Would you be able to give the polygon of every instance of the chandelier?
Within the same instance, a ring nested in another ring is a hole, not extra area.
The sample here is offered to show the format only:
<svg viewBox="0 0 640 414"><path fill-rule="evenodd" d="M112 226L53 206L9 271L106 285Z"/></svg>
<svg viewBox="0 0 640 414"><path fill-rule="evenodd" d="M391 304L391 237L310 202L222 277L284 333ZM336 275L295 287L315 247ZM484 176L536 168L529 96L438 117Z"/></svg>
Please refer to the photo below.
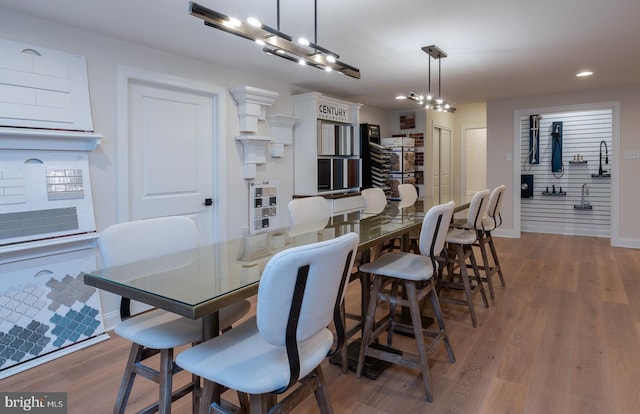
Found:
<svg viewBox="0 0 640 414"><path fill-rule="evenodd" d="M442 98L441 89L442 76L441 73L441 59L447 57L447 54L435 45L422 47L422 50L429 55L428 68L428 96L419 95L414 92L410 92L406 95L397 96L396 99L409 99L414 101L418 104L426 109L433 109L438 111L454 113L456 109L451 103L446 101ZM431 93L431 58L438 60L438 97L435 99Z"/></svg>
<svg viewBox="0 0 640 414"><path fill-rule="evenodd" d="M278 25L277 29L266 25L255 18L249 18L244 22L200 5L194 2L189 2L189 13L193 16L204 20L204 25L250 40L263 47L263 52L303 65L307 65L330 72L335 71L356 79L360 79L360 70L343 62L339 61L339 55L317 44L317 0L314 1L314 43L301 37L296 41L290 36L280 31L280 9L278 0L277 5L277 15Z"/></svg>

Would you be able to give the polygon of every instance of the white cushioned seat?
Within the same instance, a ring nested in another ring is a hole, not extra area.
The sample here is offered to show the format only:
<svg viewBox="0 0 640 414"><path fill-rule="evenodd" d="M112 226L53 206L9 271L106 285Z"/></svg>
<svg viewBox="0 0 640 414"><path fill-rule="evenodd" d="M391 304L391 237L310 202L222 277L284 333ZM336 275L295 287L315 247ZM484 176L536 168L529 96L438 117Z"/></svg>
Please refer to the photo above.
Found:
<svg viewBox="0 0 640 414"><path fill-rule="evenodd" d="M475 242L477 237L476 236L475 231L457 228L454 228L449 230L445 239L447 243L464 244L471 244Z"/></svg>
<svg viewBox="0 0 640 414"><path fill-rule="evenodd" d="M202 341L202 320L186 318L176 314L156 309L128 319L116 326L115 331L119 336L148 348L158 349L173 348ZM222 331L230 328L233 323L248 313L251 304L247 301L242 301L223 308L219 313L219 325Z"/></svg>
<svg viewBox="0 0 640 414"><path fill-rule="evenodd" d="M432 263L429 258L421 255L402 252L389 252L379 257L373 262L361 265L359 269L364 272L377 274L383 271L386 276L396 277L415 281L426 280L432 277L433 273Z"/></svg>
<svg viewBox="0 0 640 414"><path fill-rule="evenodd" d="M212 382L223 384L232 389L249 394L262 394L286 387L289 382L289 363L285 347L272 345L264 340L257 329L255 316L223 334L178 355L177 362L183 368L199 376L205 377ZM307 375L326 358L334 340L332 332L325 328L304 342L298 344L301 364L300 371L301 378Z"/></svg>

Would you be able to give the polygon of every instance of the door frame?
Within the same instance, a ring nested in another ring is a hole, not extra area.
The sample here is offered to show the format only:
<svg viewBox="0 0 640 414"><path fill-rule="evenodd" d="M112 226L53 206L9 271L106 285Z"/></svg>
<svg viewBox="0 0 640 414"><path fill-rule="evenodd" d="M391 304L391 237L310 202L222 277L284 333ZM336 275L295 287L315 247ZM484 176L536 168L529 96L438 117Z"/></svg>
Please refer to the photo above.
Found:
<svg viewBox="0 0 640 414"><path fill-rule="evenodd" d="M463 125L461 128L461 155L460 159L461 163L461 197L467 197L467 154L467 131L471 130L484 129L485 131L485 146L486 144L487 136L486 132L487 130L487 126L478 124L479 125ZM487 180L487 175L485 172L485 184ZM485 166L486 164L486 158L485 160Z"/></svg>
<svg viewBox="0 0 640 414"><path fill-rule="evenodd" d="M138 83L172 88L189 93L195 93L211 97L213 113L212 159L214 163L211 194L214 200L212 239L216 241L225 240L227 233L227 209L224 194L227 194L227 176L225 128L226 120L226 88L216 85L191 80L155 72L118 65L116 77L116 175L116 223L130 221L129 202L129 184L128 180L129 172L129 84Z"/></svg>
<svg viewBox="0 0 640 414"><path fill-rule="evenodd" d="M521 238L521 202L519 189L521 185L519 177L522 173L521 146L521 128L520 123L522 117L537 113L542 114L587 110L612 109L612 160L618 161L611 164L611 205L610 228L610 246L632 247L620 240L619 231L619 199L621 154L620 141L620 101L615 101L586 104L568 105L520 109L514 111L513 126L513 169L512 196L513 226L512 237Z"/></svg>
<svg viewBox="0 0 640 414"><path fill-rule="evenodd" d="M438 168L440 168L441 160L441 133L439 134L438 151L437 155L434 150L435 142L435 131L436 129L449 131L449 168L450 166L449 175L449 195L448 200L452 199L453 191L453 182L452 178L453 174L453 128L447 125L434 121L432 125L431 134L432 143L431 141L432 165L431 175L432 187L432 195L435 184L433 181L434 171L434 157L438 156ZM441 196L441 186L439 182L438 185L439 190L438 197L440 201ZM438 171L438 177L441 177L440 171Z"/></svg>

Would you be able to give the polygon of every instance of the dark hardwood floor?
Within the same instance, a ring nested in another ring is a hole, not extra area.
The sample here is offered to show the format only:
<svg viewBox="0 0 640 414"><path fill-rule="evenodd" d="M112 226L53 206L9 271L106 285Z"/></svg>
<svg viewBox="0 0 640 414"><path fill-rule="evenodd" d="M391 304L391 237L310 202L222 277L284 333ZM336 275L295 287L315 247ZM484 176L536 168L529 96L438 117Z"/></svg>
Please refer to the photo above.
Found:
<svg viewBox="0 0 640 414"><path fill-rule="evenodd" d="M640 249L610 248L608 239L598 238L524 233L521 239L495 239L508 286L500 287L496 276L496 298L486 310L478 296L476 302L479 326L474 329L463 307L444 306L447 328L458 361L449 363L444 349L435 354L430 364L434 395L432 404L426 401L419 371L394 366L385 371L377 380L357 379L352 372L343 376L338 367L325 362L323 366L335 413L389 414L404 413L611 413L632 414L640 411ZM2 391L64 391L68 393L69 414L107 413L111 411L130 344L114 335L111 339L0 381ZM156 386L140 378L134 387L128 412L133 412L155 399ZM317 409L313 398L308 398L294 413L316 413ZM190 413L190 397L174 403L173 413ZM348 291L350 306L358 306L358 286L353 282ZM396 335L395 345L401 348L411 346L411 339ZM186 373L181 373L176 382L186 381Z"/></svg>

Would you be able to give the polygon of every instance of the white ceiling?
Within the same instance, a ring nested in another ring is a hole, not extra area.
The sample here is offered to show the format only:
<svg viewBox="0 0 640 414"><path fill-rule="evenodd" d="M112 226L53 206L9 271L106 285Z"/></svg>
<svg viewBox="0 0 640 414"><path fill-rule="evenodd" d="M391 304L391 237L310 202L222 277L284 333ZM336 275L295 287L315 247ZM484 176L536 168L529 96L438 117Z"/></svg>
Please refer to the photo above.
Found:
<svg viewBox="0 0 640 414"><path fill-rule="evenodd" d="M0 6L69 25L248 72L290 84L293 90L312 90L381 108L397 109L415 106L411 101L395 101L394 96L412 91L426 95L428 57L420 47L435 44L449 55L442 62L442 96L455 104L481 102L493 99L640 83L640 1L636 0L468 0L317 0L317 44L341 54L339 59L361 70L361 80L298 65L266 55L254 44L244 39L204 26L203 21L188 14L188 0L0 0ZM277 27L276 0L198 0L201 5L240 19L255 15L268 25ZM280 30L296 38L301 35L314 39L314 0L280 0ZM432 92L437 93L437 61L432 60ZM588 78L576 78L575 73L589 69L596 74Z"/></svg>

